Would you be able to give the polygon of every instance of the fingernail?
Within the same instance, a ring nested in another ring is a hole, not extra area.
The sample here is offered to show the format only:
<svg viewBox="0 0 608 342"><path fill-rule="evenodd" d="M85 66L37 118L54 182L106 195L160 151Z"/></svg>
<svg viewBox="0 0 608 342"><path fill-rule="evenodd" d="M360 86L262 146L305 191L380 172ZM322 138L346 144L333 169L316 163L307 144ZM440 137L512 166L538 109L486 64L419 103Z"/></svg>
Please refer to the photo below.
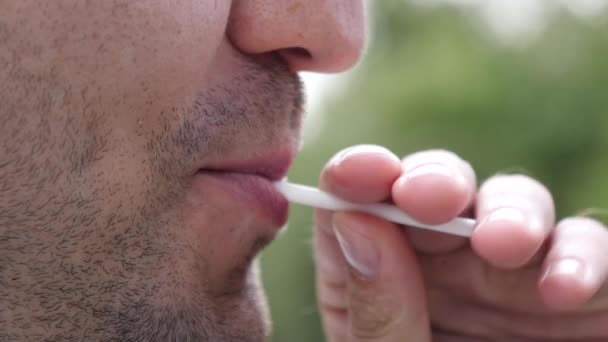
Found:
<svg viewBox="0 0 608 342"><path fill-rule="evenodd" d="M372 279L378 275L379 271L379 263L380 257L378 251L370 239L362 235L347 227L340 226L336 223L334 226L334 231L336 235L338 243L347 262L354 270L365 278Z"/></svg>
<svg viewBox="0 0 608 342"><path fill-rule="evenodd" d="M427 163L429 164L424 164L417 166L410 170L405 172L405 179L407 180L421 176L433 175L437 175L453 177L454 173L452 169L442 164L438 163Z"/></svg>
<svg viewBox="0 0 608 342"><path fill-rule="evenodd" d="M462 185L466 184L466 179L461 175L457 173L451 168L443 164L439 163L428 163L417 166L410 170L405 171L404 175L400 181L404 183L408 183L412 180L416 178L433 176L437 177L447 177L457 181L458 183Z"/></svg>
<svg viewBox="0 0 608 342"><path fill-rule="evenodd" d="M508 207L502 207L494 210L484 219L484 222L491 222L506 221L510 222L519 223L527 226L529 222L527 215L521 210L516 208Z"/></svg>
<svg viewBox="0 0 608 342"><path fill-rule="evenodd" d="M585 279L586 273L586 268L584 264L579 260L575 258L563 258L551 263L546 270L542 278L543 279L548 277L563 276L577 278L581 280Z"/></svg>
<svg viewBox="0 0 608 342"><path fill-rule="evenodd" d="M333 157L328 163L330 165L337 165L341 163L345 160L355 155L369 153L386 153L390 155L389 150L384 147L376 145L371 145L361 144L363 145L358 145L350 147L344 150Z"/></svg>

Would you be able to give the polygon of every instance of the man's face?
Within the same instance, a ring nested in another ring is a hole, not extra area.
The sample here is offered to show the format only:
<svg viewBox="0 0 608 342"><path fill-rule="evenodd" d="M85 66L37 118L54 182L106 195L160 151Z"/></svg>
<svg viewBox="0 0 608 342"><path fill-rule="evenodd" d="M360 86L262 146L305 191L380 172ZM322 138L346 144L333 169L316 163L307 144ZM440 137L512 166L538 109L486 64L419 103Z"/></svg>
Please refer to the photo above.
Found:
<svg viewBox="0 0 608 342"><path fill-rule="evenodd" d="M284 176L299 144L302 98L297 72L304 70L339 71L349 67L359 58L363 43L362 4L354 0L242 0L154 1L16 0L0 2L0 272L0 340L193 341L261 341L268 333L268 318L253 259L285 223L287 203L270 187L270 181Z"/></svg>

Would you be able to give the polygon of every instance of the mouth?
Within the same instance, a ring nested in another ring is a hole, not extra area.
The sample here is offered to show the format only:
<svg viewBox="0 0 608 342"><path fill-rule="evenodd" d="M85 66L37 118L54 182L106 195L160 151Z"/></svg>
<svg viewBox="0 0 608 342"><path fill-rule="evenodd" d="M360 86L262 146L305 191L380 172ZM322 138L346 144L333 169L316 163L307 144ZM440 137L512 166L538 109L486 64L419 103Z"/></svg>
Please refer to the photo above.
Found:
<svg viewBox="0 0 608 342"><path fill-rule="evenodd" d="M293 159L294 152L289 151L283 152L275 152L261 157L231 161L226 161L214 163L212 162L199 169L199 172L218 173L234 173L248 175L254 175L268 180L272 182L277 181L285 177Z"/></svg>
<svg viewBox="0 0 608 342"><path fill-rule="evenodd" d="M211 163L199 169L195 175L196 183L201 187L219 187L224 194L229 197L234 205L233 211L235 215L242 215L244 219L250 218L275 228L275 232L287 223L289 204L285 197L273 187L273 183L285 177L293 159L293 153L289 152L271 154L267 157L263 157L216 163Z"/></svg>

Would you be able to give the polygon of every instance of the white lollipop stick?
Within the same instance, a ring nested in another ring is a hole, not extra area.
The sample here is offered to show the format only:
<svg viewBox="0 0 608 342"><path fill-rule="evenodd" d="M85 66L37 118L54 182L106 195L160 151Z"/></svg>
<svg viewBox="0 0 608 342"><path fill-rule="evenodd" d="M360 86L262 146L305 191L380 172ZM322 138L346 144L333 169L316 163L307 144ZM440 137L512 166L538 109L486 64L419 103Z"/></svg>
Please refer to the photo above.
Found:
<svg viewBox="0 0 608 342"><path fill-rule="evenodd" d="M348 202L333 195L313 187L290 183L286 181L280 181L275 183L275 187L284 195L289 202L335 211L343 211L348 210L364 212L397 223L440 232L467 237L471 236L475 224L475 220L468 218L457 218L447 223L439 225L429 225L418 222L406 214L400 209L392 205L379 203L369 204L359 204Z"/></svg>

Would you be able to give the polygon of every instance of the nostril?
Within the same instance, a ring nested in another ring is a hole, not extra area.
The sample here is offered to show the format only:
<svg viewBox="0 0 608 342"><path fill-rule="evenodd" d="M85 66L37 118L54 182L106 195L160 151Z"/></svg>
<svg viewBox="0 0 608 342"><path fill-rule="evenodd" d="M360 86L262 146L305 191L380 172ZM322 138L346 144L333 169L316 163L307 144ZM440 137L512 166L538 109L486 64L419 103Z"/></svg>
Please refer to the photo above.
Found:
<svg viewBox="0 0 608 342"><path fill-rule="evenodd" d="M279 53L288 65L292 72L297 72L307 68L305 67L310 64L313 59L313 55L307 49L299 47L293 47L289 48L280 49Z"/></svg>
<svg viewBox="0 0 608 342"><path fill-rule="evenodd" d="M294 57L300 59L311 59L312 55L307 49L299 47L293 47L291 48L283 49L283 54L287 55L284 57Z"/></svg>

